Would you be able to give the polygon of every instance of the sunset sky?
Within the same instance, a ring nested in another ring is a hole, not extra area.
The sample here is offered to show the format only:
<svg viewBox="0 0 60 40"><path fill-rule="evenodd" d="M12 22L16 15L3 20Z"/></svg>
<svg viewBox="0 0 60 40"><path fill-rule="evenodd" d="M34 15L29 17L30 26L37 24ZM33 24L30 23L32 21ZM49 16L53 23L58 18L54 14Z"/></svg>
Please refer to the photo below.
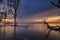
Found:
<svg viewBox="0 0 60 40"><path fill-rule="evenodd" d="M23 16L21 18L25 19L23 18L28 18L32 16L37 16L35 15L39 16L40 14L40 17L42 13L40 12L46 12L44 11L48 12L48 10L54 10L52 9L57 10L55 9L56 7L51 4L50 1L51 0L21 0L20 3L18 11L19 9L18 13L19 11L18 16L19 14ZM54 2L56 2L55 0ZM39 12L39 13L38 14L38 12Z"/></svg>
<svg viewBox="0 0 60 40"><path fill-rule="evenodd" d="M46 19L51 17L53 20L53 17L55 17L59 15L60 13L60 9L56 7L49 2L52 0L21 0L20 3L19 8L21 9L18 9L18 13L19 17L21 14L21 18L20 16L21 21L25 22L28 21L29 22L33 20L39 20L40 21L42 19ZM57 3L57 0L52 1L55 2ZM20 15L19 15L19 14L20 14Z"/></svg>
<svg viewBox="0 0 60 40"><path fill-rule="evenodd" d="M21 0L19 4L19 6L17 12L17 18L20 18L18 19L20 20L17 19L17 21L23 22L27 22L38 21L45 19L47 19L51 17L53 20L53 17L55 17L59 15L60 13L60 9L56 7L49 2L52 0ZM58 1L57 0L53 0L54 3ZM6 0L4 1L6 2ZM7 4L8 3L6 3L6 4Z"/></svg>

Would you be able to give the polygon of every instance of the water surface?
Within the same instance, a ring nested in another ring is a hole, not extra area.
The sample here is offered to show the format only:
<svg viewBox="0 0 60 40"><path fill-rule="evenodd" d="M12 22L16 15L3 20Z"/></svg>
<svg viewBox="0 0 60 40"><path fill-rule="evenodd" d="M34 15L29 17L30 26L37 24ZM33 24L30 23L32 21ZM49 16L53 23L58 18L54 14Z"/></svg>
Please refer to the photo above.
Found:
<svg viewBox="0 0 60 40"><path fill-rule="evenodd" d="M0 27L0 40L60 40L60 32L58 31L53 30L49 30L45 24L28 24L30 25L26 27L26 25L29 25L27 24L20 24L23 26L19 26L21 25L14 27L16 26L7 26L9 25L3 26L5 25L1 26Z"/></svg>

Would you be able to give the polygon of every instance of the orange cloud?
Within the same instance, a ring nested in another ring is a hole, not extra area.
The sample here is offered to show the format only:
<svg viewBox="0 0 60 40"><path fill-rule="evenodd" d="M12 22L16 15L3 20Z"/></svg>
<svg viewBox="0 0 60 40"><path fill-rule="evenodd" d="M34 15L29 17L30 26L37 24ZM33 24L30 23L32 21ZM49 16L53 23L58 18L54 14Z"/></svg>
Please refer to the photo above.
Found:
<svg viewBox="0 0 60 40"><path fill-rule="evenodd" d="M49 19L45 21L50 22L60 22L60 16L56 16L56 17L47 18Z"/></svg>

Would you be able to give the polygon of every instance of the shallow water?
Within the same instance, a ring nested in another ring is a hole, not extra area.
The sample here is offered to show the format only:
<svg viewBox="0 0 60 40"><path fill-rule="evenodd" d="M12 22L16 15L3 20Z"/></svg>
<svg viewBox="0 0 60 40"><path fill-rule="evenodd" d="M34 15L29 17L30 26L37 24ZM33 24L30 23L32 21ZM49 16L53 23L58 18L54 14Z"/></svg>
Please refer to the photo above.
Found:
<svg viewBox="0 0 60 40"><path fill-rule="evenodd" d="M7 26L9 25L4 26L0 26L0 40L60 40L60 32L59 31L49 30L46 25L42 24L29 24L29 26L27 27L24 25L28 25L26 24L20 24L23 25L25 26L16 26L17 27L11 26Z"/></svg>

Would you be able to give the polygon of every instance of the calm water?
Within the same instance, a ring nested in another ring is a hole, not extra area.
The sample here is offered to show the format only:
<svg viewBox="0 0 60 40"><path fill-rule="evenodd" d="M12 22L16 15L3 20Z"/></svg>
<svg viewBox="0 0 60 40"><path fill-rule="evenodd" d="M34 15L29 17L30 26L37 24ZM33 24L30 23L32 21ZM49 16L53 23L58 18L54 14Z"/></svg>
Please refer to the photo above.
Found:
<svg viewBox="0 0 60 40"><path fill-rule="evenodd" d="M60 40L60 32L59 31L49 30L46 25L42 24L29 24L29 26L27 27L23 25L28 25L26 24L20 24L24 26L15 26L17 27L11 26L7 26L9 25L4 26L0 26L0 40Z"/></svg>

